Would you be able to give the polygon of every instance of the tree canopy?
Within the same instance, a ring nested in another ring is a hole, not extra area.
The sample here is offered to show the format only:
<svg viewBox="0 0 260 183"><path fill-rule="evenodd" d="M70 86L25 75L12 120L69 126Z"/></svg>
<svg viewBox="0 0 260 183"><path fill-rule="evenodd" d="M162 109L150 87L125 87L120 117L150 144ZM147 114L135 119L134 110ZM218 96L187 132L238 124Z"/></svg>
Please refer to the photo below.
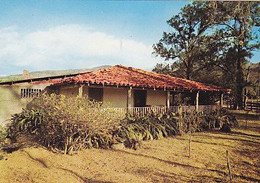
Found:
<svg viewBox="0 0 260 183"><path fill-rule="evenodd" d="M157 64L154 71L166 73L186 78L220 85L231 88L236 102L236 106L242 109L243 99L243 89L247 84L246 75L246 65L251 57L254 50L259 49L260 46L258 37L260 21L259 8L259 2L216 2L194 2L185 6L179 14L175 15L166 22L172 27L172 31L168 33L164 32L162 37L159 42L153 45L154 50L154 54L163 58L171 63L165 64Z"/></svg>
<svg viewBox="0 0 260 183"><path fill-rule="evenodd" d="M183 8L181 13L172 17L167 22L173 29L173 31L168 33L164 32L162 37L158 43L153 46L155 54L159 55L167 60L173 60L178 68L184 71L183 76L188 79L191 79L195 68L196 62L198 62L201 55L199 50L201 49L200 45L204 40L203 34L204 34L211 24L211 19L208 18L207 14L210 15L210 11L212 11L212 8L208 8L204 3L193 3L192 5L188 5Z"/></svg>

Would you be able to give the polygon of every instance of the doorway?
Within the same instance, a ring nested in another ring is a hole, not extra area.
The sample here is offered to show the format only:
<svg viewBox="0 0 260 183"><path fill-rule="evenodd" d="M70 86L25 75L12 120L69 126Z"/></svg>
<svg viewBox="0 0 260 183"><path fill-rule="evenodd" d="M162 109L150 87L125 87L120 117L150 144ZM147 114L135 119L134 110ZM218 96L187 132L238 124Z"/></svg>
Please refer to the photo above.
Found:
<svg viewBox="0 0 260 183"><path fill-rule="evenodd" d="M144 107L146 106L146 102L147 92L146 90L134 90L134 107Z"/></svg>

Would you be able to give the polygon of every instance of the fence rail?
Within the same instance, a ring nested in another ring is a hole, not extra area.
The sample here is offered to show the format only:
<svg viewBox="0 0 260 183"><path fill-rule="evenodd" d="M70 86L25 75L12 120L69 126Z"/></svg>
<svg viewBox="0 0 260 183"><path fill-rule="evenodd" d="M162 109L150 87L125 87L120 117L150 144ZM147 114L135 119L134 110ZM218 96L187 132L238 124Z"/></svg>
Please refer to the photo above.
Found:
<svg viewBox="0 0 260 183"><path fill-rule="evenodd" d="M260 112L260 102L247 102L246 105L246 110L248 110Z"/></svg>
<svg viewBox="0 0 260 183"><path fill-rule="evenodd" d="M105 110L110 111L115 111L124 114L129 113L133 115L145 116L145 115L153 113L154 114L164 114L170 112L178 113L179 112L191 112L196 110L196 107L194 106L172 106L168 107L164 106L152 106L150 107L139 107L121 108L105 108ZM203 112L208 113L215 110L219 108L219 106L217 105L200 105L198 109L198 112Z"/></svg>

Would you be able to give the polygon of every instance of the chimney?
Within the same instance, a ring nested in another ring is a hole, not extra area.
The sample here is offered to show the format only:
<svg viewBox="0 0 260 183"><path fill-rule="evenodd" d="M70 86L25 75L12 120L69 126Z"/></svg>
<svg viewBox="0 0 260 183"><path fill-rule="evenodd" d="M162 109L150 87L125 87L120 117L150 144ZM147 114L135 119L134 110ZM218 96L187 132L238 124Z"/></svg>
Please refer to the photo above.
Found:
<svg viewBox="0 0 260 183"><path fill-rule="evenodd" d="M23 70L23 79L29 79L29 71L27 70Z"/></svg>

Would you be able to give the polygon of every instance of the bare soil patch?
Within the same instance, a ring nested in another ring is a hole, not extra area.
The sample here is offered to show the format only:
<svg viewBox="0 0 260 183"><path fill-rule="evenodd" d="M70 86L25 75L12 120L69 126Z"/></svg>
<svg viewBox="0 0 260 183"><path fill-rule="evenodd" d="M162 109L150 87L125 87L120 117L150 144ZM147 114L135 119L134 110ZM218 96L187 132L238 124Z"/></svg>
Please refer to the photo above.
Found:
<svg viewBox="0 0 260 183"><path fill-rule="evenodd" d="M151 141L146 141L142 143L142 148L137 150L128 149L116 150L90 149L76 152L71 155L65 155L49 151L45 148L32 146L28 147L25 146L17 151L10 153L0 152L0 182L6 183L13 182L25 182L29 183L36 182L99 182L195 182L228 182L226 159L226 150L229 151L231 167L231 172L233 176L233 182L260 182L260 120L250 120L240 119L240 128L232 129L232 133L224 133L217 131L194 133L191 138L191 157L188 152L189 135L179 136Z"/></svg>

